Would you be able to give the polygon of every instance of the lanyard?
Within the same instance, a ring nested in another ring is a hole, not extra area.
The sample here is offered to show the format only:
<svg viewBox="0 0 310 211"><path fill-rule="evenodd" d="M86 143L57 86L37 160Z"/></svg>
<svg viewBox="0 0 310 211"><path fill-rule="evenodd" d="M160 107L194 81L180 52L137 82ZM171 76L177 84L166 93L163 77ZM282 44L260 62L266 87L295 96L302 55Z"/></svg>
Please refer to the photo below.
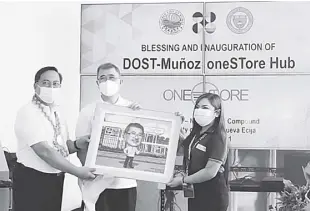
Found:
<svg viewBox="0 0 310 211"><path fill-rule="evenodd" d="M196 135L195 135L189 145L188 154L188 162L190 160L192 148L196 147L196 146L199 142L201 140L199 140L195 143L193 147L192 146L196 137Z"/></svg>
<svg viewBox="0 0 310 211"><path fill-rule="evenodd" d="M206 137L207 133L204 134L200 137L198 141L195 142L194 146L192 146L196 137L196 135L195 135L189 145L188 154L188 160L190 160L191 153L192 149L196 147L202 139Z"/></svg>
<svg viewBox="0 0 310 211"><path fill-rule="evenodd" d="M196 147L203 138L206 138L204 137L208 134L206 133L200 137L195 143L195 145L194 142L196 138L196 135L194 136L189 145L188 154L188 156L186 168L186 172L188 173L188 169L189 163L191 157L191 153L192 149ZM191 145L193 145L194 143L194 146Z"/></svg>

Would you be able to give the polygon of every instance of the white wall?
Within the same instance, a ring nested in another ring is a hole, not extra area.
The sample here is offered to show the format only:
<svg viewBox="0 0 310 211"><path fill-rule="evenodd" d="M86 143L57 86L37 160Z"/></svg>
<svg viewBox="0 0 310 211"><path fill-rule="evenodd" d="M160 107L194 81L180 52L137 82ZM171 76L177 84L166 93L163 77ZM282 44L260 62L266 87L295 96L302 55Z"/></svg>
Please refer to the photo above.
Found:
<svg viewBox="0 0 310 211"><path fill-rule="evenodd" d="M74 136L74 130L79 110L79 99L80 95L79 60L80 17L80 3L0 3L0 65L1 69L0 86L1 105L0 110L0 140L3 146L12 151L16 151L16 142L13 128L16 112L21 106L30 100L33 94L33 81L36 71L42 67L49 65L56 66L63 75L64 79L63 84L63 93L66 98L65 108L70 132ZM71 210L80 204L81 197L77 185L77 180L71 176L66 184L64 196L64 210ZM78 163L75 158L73 163Z"/></svg>

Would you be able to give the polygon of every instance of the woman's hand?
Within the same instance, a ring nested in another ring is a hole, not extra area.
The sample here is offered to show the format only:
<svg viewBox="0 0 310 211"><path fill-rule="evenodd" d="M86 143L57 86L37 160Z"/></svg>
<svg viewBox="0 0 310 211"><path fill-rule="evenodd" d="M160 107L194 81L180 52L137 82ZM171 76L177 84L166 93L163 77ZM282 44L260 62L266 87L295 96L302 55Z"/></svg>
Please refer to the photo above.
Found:
<svg viewBox="0 0 310 211"><path fill-rule="evenodd" d="M167 185L171 187L177 187L182 185L184 183L182 181L183 177L181 176L176 176L178 177L174 177Z"/></svg>

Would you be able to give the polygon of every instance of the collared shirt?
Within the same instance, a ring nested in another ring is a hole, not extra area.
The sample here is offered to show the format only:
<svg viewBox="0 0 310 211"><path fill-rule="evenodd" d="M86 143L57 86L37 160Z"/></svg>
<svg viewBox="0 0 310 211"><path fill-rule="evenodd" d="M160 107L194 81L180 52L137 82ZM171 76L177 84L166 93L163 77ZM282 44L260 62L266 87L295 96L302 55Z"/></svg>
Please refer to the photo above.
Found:
<svg viewBox="0 0 310 211"><path fill-rule="evenodd" d="M129 157L135 157L136 154L139 154L139 151L137 147L131 146L127 146L124 150L125 154Z"/></svg>
<svg viewBox="0 0 310 211"><path fill-rule="evenodd" d="M46 173L59 173L60 171L51 166L39 157L32 148L31 146L41 142L47 142L50 147L54 148L53 142L54 138L54 130L52 125L37 105L36 105L31 101L20 109L17 114L14 127L17 140L17 150L16 154L18 162L30 168ZM55 111L59 117L61 129L61 137L62 138L58 139L58 143L63 146L67 149L66 143L68 136L68 132L67 128L66 123L61 117L60 111L56 108L52 109L48 106L42 105L44 110L50 117L55 125Z"/></svg>
<svg viewBox="0 0 310 211"><path fill-rule="evenodd" d="M94 119L95 112L96 106L99 103L106 104L110 104L101 100L99 101L95 102L88 105L83 108L80 113L79 116L76 128L76 136L77 138L82 136L89 135L91 134L92 128L92 123ZM119 178L115 178L108 188L113 189L122 189L136 187L137 185L136 180L131 179ZM114 105L127 107L132 104L132 102L123 98L120 96L117 101ZM111 180L110 176L109 178L105 178L108 180Z"/></svg>
<svg viewBox="0 0 310 211"><path fill-rule="evenodd" d="M220 134L214 131L210 131L200 135L196 135L195 137L189 137L184 143L186 157L188 158L187 164L188 168L188 173L193 174L204 168L207 165L208 161L213 161L224 165L227 158L228 144L227 140L222 140ZM219 171L224 171L223 167L221 167Z"/></svg>

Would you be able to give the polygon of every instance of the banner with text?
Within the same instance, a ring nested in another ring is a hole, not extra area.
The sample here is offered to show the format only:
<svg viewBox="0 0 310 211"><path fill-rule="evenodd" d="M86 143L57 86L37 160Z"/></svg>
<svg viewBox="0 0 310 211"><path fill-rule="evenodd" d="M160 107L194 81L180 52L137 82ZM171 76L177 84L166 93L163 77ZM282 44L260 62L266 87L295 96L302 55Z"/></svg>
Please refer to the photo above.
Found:
<svg viewBox="0 0 310 211"><path fill-rule="evenodd" d="M99 65L106 62L111 62L117 65L120 69L122 73L143 74L202 74L202 62L203 58L198 46L202 46L203 40L203 34L199 35L193 32L192 23L192 17L195 12L203 12L203 3L168 3L166 4L124 4L90 5L82 5L81 30L81 74L96 74L96 70Z"/></svg>
<svg viewBox="0 0 310 211"><path fill-rule="evenodd" d="M209 74L252 74L275 73L310 73L310 60L307 58L310 53L310 43L308 26L310 2L233 2L229 3L206 3L204 17L199 13L196 14L194 23L199 27L198 34L204 34L205 38L205 45L203 50L205 50L205 72Z"/></svg>
<svg viewBox="0 0 310 211"><path fill-rule="evenodd" d="M205 57L205 74L257 74L280 73L309 73L310 61L307 57L310 53L307 24L310 17L308 10L310 2L240 2L238 3L205 3L205 14L203 14L203 3L137 4L82 5L81 32L81 74L95 74L98 66L105 62L111 62L117 65L123 73L136 74L202 74L202 61Z"/></svg>
<svg viewBox="0 0 310 211"><path fill-rule="evenodd" d="M310 90L310 76L291 76L286 76L208 76L205 86L208 92L216 93L221 96L224 103L224 111L226 122L228 137L231 142L233 147L239 148L260 149L310 149L310 103L310 99L304 94L306 90ZM124 83L122 89L122 95L126 98L140 103L144 109L148 109L171 112L179 111L185 115L186 121L182 127L191 128L193 107L195 99L202 93L203 88L202 77L196 76L189 77L187 76L143 76L128 76L124 78ZM81 82L81 107L100 98L99 92L95 82L96 76L83 76ZM143 92L138 92L141 88L143 86Z"/></svg>

